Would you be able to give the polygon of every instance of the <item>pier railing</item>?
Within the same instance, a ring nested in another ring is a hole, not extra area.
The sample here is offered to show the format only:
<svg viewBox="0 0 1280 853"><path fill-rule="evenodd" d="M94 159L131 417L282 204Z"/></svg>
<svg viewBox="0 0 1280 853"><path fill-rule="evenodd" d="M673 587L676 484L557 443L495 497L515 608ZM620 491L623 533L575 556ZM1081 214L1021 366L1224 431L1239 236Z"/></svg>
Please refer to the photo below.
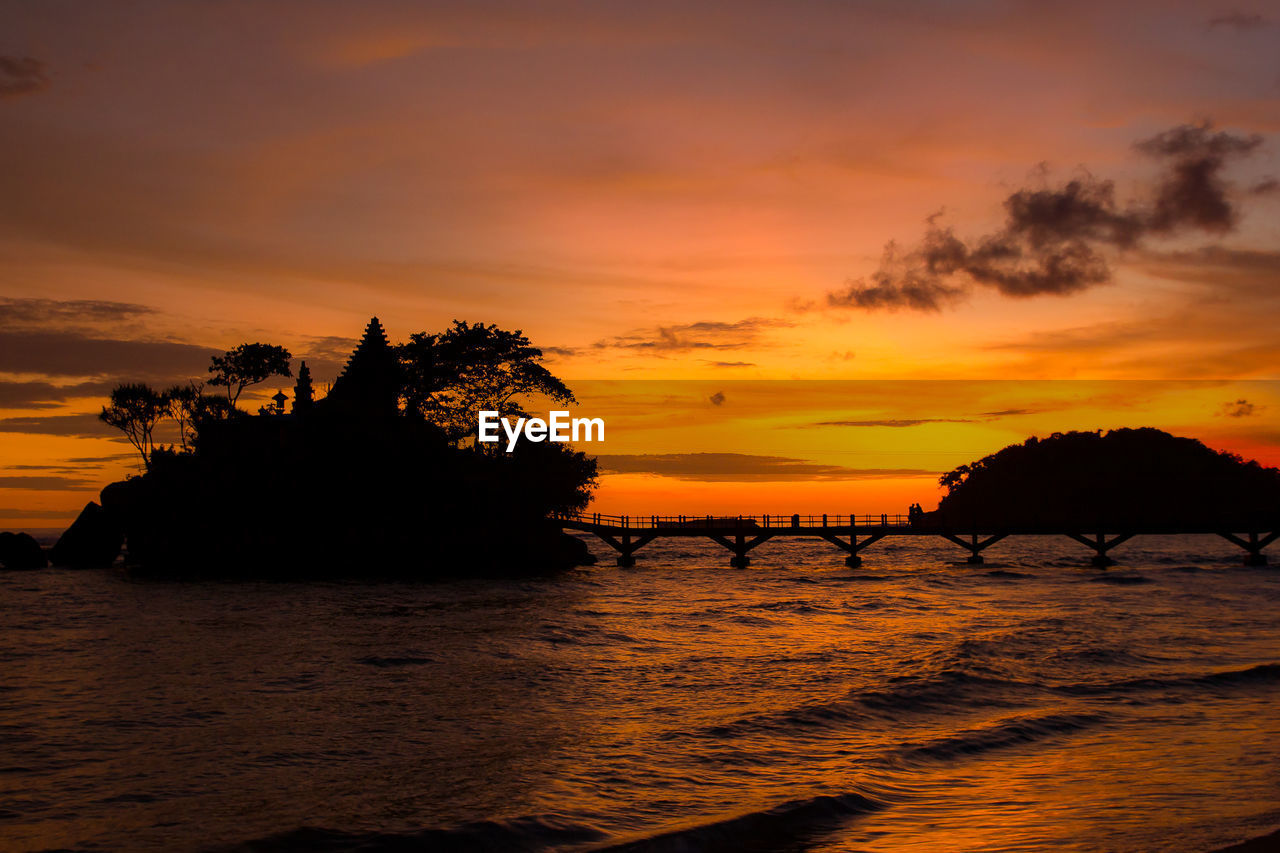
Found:
<svg viewBox="0 0 1280 853"><path fill-rule="evenodd" d="M599 513L574 513L560 516L564 520L600 526L639 530L698 528L721 528L725 529L754 528L774 529L785 528L867 527L908 527L912 522L907 514L773 514L728 516L706 515L615 515Z"/></svg>
<svg viewBox="0 0 1280 853"><path fill-rule="evenodd" d="M635 566L634 551L660 537L706 537L732 551L731 565L743 567L749 563L748 551L777 537L819 537L846 552L846 566L862 565L861 551L888 536L939 536L969 551L968 564L982 565L982 551L1011 535L1064 535L1096 552L1091 564L1102 568L1113 563L1107 552L1137 535L1213 533L1245 550L1247 565L1266 565L1266 557L1261 551L1280 536L1276 525L1246 524L1242 532L1232 532L1232 525L1207 523L1202 525L1068 524L1025 526L977 525L943 526L921 514L841 514L683 515L616 515L597 513L568 513L556 516L563 526L594 534L617 551L619 566Z"/></svg>

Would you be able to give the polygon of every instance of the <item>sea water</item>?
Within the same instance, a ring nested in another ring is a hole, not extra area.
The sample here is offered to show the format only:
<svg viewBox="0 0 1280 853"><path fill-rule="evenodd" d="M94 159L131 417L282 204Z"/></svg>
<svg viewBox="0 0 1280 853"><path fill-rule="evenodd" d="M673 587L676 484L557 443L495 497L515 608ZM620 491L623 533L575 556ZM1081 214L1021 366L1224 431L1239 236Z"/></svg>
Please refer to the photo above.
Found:
<svg viewBox="0 0 1280 853"><path fill-rule="evenodd" d="M1090 552L1066 539L1014 538L990 548L986 566L965 565L962 550L935 540L885 540L868 548L862 568L845 568L841 553L817 540L783 540L760 546L745 570L727 567L728 551L698 540L661 540L641 549L635 569L619 569L597 541L600 565L535 580L461 580L444 583L173 583L136 581L108 571L0 572L0 849L160 850L247 849L974 851L1206 851L1280 825L1280 569L1243 567L1239 550L1213 537L1145 538L1117 548L1122 565L1104 572L1086 567Z"/></svg>

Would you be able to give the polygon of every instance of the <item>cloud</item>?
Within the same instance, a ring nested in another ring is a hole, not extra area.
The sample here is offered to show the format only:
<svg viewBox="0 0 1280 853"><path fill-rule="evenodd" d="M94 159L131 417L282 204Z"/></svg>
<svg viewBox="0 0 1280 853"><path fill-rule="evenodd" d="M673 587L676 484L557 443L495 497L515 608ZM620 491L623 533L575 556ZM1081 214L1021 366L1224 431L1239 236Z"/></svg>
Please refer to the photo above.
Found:
<svg viewBox="0 0 1280 853"><path fill-rule="evenodd" d="M35 509L4 507L0 507L0 518L21 519L63 519L75 517L79 510L73 509L64 510L48 509Z"/></svg>
<svg viewBox="0 0 1280 853"><path fill-rule="evenodd" d="M822 464L795 458L734 453L674 453L669 454L603 455L597 457L601 471L607 473L636 473L651 474L679 479L712 482L738 482L828 480L852 480L933 477L939 472L918 469L857 469Z"/></svg>
<svg viewBox="0 0 1280 853"><path fill-rule="evenodd" d="M937 423L976 423L976 420L967 418L920 418L917 419L848 420L820 422L808 425L814 427L877 427L904 428Z"/></svg>
<svg viewBox="0 0 1280 853"><path fill-rule="evenodd" d="M77 323L109 324L155 313L154 309L139 304L97 300L57 300L38 298L0 298L0 328L43 328L53 325L63 325Z"/></svg>
<svg viewBox="0 0 1280 853"><path fill-rule="evenodd" d="M56 385L46 382L8 382L0 381L0 408L26 408L30 409L51 408L67 400L91 397L107 397L115 383L108 381L99 381L79 383L70 385Z"/></svg>
<svg viewBox="0 0 1280 853"><path fill-rule="evenodd" d="M1186 227L1221 233L1235 227L1238 216L1221 173L1228 160L1246 156L1256 150L1264 140L1258 135L1241 136L1222 131L1213 134L1211 125L1206 122L1198 125L1182 125L1135 144L1137 150L1159 160L1169 161L1171 165L1159 184L1152 208L1146 212L1146 229L1159 234L1169 234Z"/></svg>
<svg viewBox="0 0 1280 853"><path fill-rule="evenodd" d="M0 298L0 373L31 374L47 377L103 377L99 380L67 384L50 381L0 382L0 407L41 408L70 399L106 395L117 381L140 380L168 384L206 375L210 357L219 351L181 341L127 337L138 329L124 327L131 321L157 314L154 308L135 303L103 300L59 300L39 298Z"/></svg>
<svg viewBox="0 0 1280 853"><path fill-rule="evenodd" d="M0 433L18 433L76 437L114 438L122 441L125 440L120 432L100 421L97 414L62 415L0 418Z"/></svg>
<svg viewBox="0 0 1280 853"><path fill-rule="evenodd" d="M702 360L703 363L716 368L730 368L753 367L757 366L756 363L741 361L720 361Z"/></svg>
<svg viewBox="0 0 1280 853"><path fill-rule="evenodd" d="M63 476L0 476L0 488L20 490L59 491L76 491L94 488L94 484L82 478Z"/></svg>
<svg viewBox="0 0 1280 853"><path fill-rule="evenodd" d="M92 377L104 376L119 380L168 378L174 381L206 375L211 356L221 354L218 350L186 343L171 341L120 340L98 337L74 331L0 331L0 372L34 374L49 376Z"/></svg>
<svg viewBox="0 0 1280 853"><path fill-rule="evenodd" d="M1179 126L1134 144L1137 151L1161 164L1161 171L1151 198L1119 204L1113 182L1085 174L1056 187L1022 188L1005 198L1005 224L996 232L967 241L939 223L940 213L929 217L922 242L904 252L893 242L887 244L878 269L866 280L858 280L827 294L826 305L835 308L937 312L963 301L975 285L990 288L1007 297L1020 298L1045 294L1068 295L1111 281L1106 252L1135 248L1144 238L1172 236L1192 230L1219 234L1233 230L1240 216L1223 173L1229 161L1246 157L1260 147L1263 138L1216 131L1207 123Z"/></svg>
<svg viewBox="0 0 1280 853"><path fill-rule="evenodd" d="M1261 407L1254 404L1245 399L1239 399L1233 402L1224 403L1219 410L1218 415L1232 418L1243 418L1252 416L1261 412L1266 407Z"/></svg>
<svg viewBox="0 0 1280 853"><path fill-rule="evenodd" d="M290 348L294 355L292 362L295 373L302 361L306 362L315 382L330 381L340 374L358 343L358 339L339 336L313 336L304 339L299 346ZM200 375L207 376L207 362Z"/></svg>
<svg viewBox="0 0 1280 853"><path fill-rule="evenodd" d="M1280 191L1280 179L1271 176L1267 176L1260 180L1249 188L1250 195L1268 195Z"/></svg>
<svg viewBox="0 0 1280 853"><path fill-rule="evenodd" d="M1207 246L1195 250L1159 253L1146 253L1143 258L1145 272L1167 279L1203 285L1218 293L1228 291L1253 298L1256 302L1280 299L1280 251L1237 249L1215 246Z"/></svg>
<svg viewBox="0 0 1280 853"><path fill-rule="evenodd" d="M1227 27L1239 30L1253 30L1265 26L1266 22L1261 14L1238 11L1233 11L1210 18L1207 22L1207 27L1211 29L1219 27Z"/></svg>
<svg viewBox="0 0 1280 853"><path fill-rule="evenodd" d="M736 349L757 343L762 333L767 329L791 327L795 324L786 321L766 318L753 317L733 322L707 321L657 327L599 341L592 345L597 348L613 348L627 350L669 351L674 352L704 349Z"/></svg>
<svg viewBox="0 0 1280 853"><path fill-rule="evenodd" d="M136 461L138 457L136 453L120 453L108 455L89 457L72 457L55 464L20 464L7 466L6 470L13 471L47 471L68 474L77 474L88 469L100 469L109 463L116 463L128 460Z"/></svg>
<svg viewBox="0 0 1280 853"><path fill-rule="evenodd" d="M29 57L0 56L0 98L14 98L39 92L49 85L45 64L39 60Z"/></svg>
<svg viewBox="0 0 1280 853"><path fill-rule="evenodd" d="M725 402L726 398L723 392L717 391L709 397L709 401L715 406L719 407Z"/></svg>

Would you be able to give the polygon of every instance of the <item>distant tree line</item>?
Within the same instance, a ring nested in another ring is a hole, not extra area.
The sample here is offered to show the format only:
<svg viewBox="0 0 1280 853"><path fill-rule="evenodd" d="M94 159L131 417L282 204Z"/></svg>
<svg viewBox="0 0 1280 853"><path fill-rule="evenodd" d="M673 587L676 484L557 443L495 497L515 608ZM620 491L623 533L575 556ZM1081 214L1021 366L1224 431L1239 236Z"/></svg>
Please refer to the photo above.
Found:
<svg viewBox="0 0 1280 853"><path fill-rule="evenodd" d="M1176 436L1148 427L1108 431L1055 433L1046 438L1033 437L943 474L939 483L948 491L930 517L931 522L960 526L984 524L1010 526L1077 525L1093 529L1109 526L1118 529L1128 526L1167 527L1210 524L1267 526L1280 517L1280 471L1228 452L1213 450L1196 439Z"/></svg>

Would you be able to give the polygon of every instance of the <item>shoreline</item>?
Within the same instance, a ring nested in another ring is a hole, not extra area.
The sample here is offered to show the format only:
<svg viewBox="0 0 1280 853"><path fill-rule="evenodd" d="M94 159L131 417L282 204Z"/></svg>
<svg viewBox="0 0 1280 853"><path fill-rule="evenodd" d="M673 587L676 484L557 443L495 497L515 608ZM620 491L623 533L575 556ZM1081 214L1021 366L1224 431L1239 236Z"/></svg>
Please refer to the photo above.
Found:
<svg viewBox="0 0 1280 853"><path fill-rule="evenodd" d="M1280 828L1267 834L1248 839L1230 846L1215 849L1208 853L1275 853L1280 850Z"/></svg>

